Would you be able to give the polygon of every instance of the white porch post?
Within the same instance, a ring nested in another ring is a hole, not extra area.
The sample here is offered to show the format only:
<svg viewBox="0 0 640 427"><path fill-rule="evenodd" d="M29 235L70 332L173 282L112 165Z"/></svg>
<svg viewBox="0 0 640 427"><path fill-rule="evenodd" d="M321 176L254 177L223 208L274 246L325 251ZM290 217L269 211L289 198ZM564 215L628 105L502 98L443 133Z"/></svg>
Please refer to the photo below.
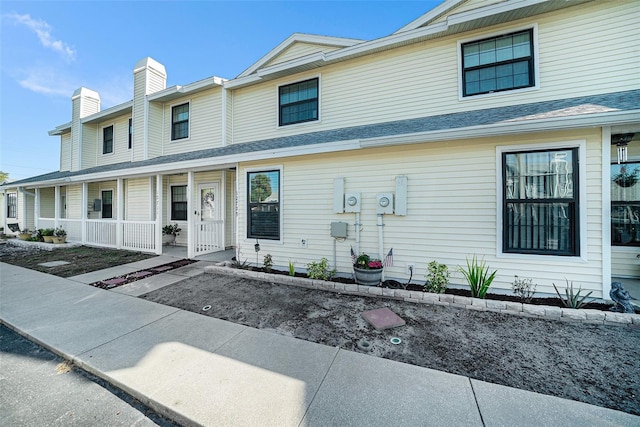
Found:
<svg viewBox="0 0 640 427"><path fill-rule="evenodd" d="M60 223L59 219L60 207L60 186L56 184L55 188L54 199L55 197L54 204L54 226L55 228L59 227L59 223Z"/></svg>
<svg viewBox="0 0 640 427"><path fill-rule="evenodd" d="M611 169L610 165L611 161L611 127L602 127L602 209L601 213L602 221L602 272L603 276L602 285L603 299L610 300L611 280L612 279L611 258Z"/></svg>
<svg viewBox="0 0 640 427"><path fill-rule="evenodd" d="M123 179L118 177L117 182L117 206L116 229L116 245L117 249L121 249L123 245L124 238L123 234L124 232L123 228L124 206L123 183Z"/></svg>
<svg viewBox="0 0 640 427"><path fill-rule="evenodd" d="M162 213L163 197L162 190L162 175L156 175L156 198L155 221L155 252L158 256L162 254Z"/></svg>
<svg viewBox="0 0 640 427"><path fill-rule="evenodd" d="M187 257L190 259L194 258L195 254L195 235L194 235L197 231L194 223L196 216L192 216L190 212L194 212L193 194L194 190L194 174L191 170L188 173L187 198Z"/></svg>
<svg viewBox="0 0 640 427"><path fill-rule="evenodd" d="M40 189L35 187L34 213L34 221L35 229L37 230L39 229L40 207Z"/></svg>
<svg viewBox="0 0 640 427"><path fill-rule="evenodd" d="M88 185L87 181L82 183L81 221L81 240L83 244L86 244L87 238L86 226L89 208L88 195Z"/></svg>

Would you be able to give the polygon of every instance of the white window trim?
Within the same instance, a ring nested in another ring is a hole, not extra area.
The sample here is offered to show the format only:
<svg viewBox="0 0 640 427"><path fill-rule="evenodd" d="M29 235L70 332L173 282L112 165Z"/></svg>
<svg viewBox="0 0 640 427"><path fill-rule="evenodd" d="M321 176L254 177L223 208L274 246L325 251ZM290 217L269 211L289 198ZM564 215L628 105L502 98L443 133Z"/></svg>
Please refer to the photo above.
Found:
<svg viewBox="0 0 640 427"><path fill-rule="evenodd" d="M116 149L116 128L115 123L110 123L112 124L108 124L101 126L101 130L98 136L99 142L98 152L101 157L105 157L114 156ZM109 153L104 153L104 129L111 126L113 127L112 142L112 151Z"/></svg>
<svg viewBox="0 0 640 427"><path fill-rule="evenodd" d="M192 110L191 99L184 100L174 103L170 104L168 109L169 115L169 143L178 143L190 140L192 136L192 132L191 127L193 118L192 114L193 112ZM173 125L173 108L184 104L188 104L189 109L188 130L188 136L185 138L173 139L173 131L172 133Z"/></svg>
<svg viewBox="0 0 640 427"><path fill-rule="evenodd" d="M322 89L322 84L321 73L316 75L313 75L303 78L292 79L278 84L275 89L275 97L276 101L275 105L276 129L289 129L322 123L322 95L321 97ZM292 124L280 125L280 101L279 99L280 87L307 81L313 79L318 79L318 118L315 120Z"/></svg>
<svg viewBox="0 0 640 427"><path fill-rule="evenodd" d="M510 28L480 35L469 38L461 39L457 41L457 55L458 61L457 65L458 79L458 101L464 101L477 100L489 97L502 96L515 94L519 94L525 92L536 91L540 89L540 75L539 71L540 67L538 28L538 23L528 25ZM526 30L532 30L533 36L534 85L530 87L500 91L496 92L474 95L464 96L463 86L464 82L463 77L463 72L462 45L471 42L500 36Z"/></svg>
<svg viewBox="0 0 640 427"><path fill-rule="evenodd" d="M283 164L271 166L267 165L259 167L246 168L243 170L244 176L244 205L242 208L245 214L244 221L244 239L248 242L256 239L252 237L249 239L247 226L248 220L248 212L247 208L249 201L247 196L249 188L249 182L247 178L248 174L253 172L272 171L276 170L279 171L279 184L278 195L280 208L279 211L279 240L271 239L258 239L262 241L275 244L284 244L283 228L284 198L283 191L284 183Z"/></svg>
<svg viewBox="0 0 640 427"><path fill-rule="evenodd" d="M586 165L587 161L586 140L569 140L559 142L498 146L496 148L496 198L497 202L496 209L496 257L506 259L533 260L537 262L543 262L555 261L584 263L588 261L587 252L588 235L587 222L587 188L586 184L587 176ZM579 189L578 212L576 216L579 228L579 245L580 255L572 256L508 253L503 252L503 197L502 154L510 152L523 152L539 150L571 149L578 148L578 173Z"/></svg>
<svg viewBox="0 0 640 427"><path fill-rule="evenodd" d="M117 203L116 205L117 197L116 192L114 188L99 188L101 204L100 217L101 220L116 220L117 218ZM103 218L102 215L102 207L104 207L103 194L106 191L111 191L112 193L112 217L110 218Z"/></svg>
<svg viewBox="0 0 640 427"><path fill-rule="evenodd" d="M167 219L167 223L173 222L182 224L186 224L189 219L189 212L187 209L187 219L183 220L175 220L171 218L172 208L172 196L173 192L171 188L179 186L182 187L186 187L187 195L188 199L188 194L190 190L189 187L188 182L181 183L179 182L169 183L167 198L167 212L166 217Z"/></svg>
<svg viewBox="0 0 640 427"><path fill-rule="evenodd" d="M6 192L5 195L5 205L4 210L5 208L5 214L7 219L18 219L18 193L16 192ZM15 202L16 200L15 209L15 216L8 216L9 198L10 193L11 194L15 195Z"/></svg>

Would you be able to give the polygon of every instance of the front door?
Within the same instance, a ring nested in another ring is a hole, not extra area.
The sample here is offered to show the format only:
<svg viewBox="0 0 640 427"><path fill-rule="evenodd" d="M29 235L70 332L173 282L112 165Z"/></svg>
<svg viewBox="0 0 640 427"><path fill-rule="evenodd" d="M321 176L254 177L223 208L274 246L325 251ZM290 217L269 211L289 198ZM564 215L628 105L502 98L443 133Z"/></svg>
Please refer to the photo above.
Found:
<svg viewBox="0 0 640 427"><path fill-rule="evenodd" d="M220 182L213 182L198 185L198 198L196 201L198 209L195 227L196 231L195 236L195 255L197 256L224 249L224 225L220 189Z"/></svg>

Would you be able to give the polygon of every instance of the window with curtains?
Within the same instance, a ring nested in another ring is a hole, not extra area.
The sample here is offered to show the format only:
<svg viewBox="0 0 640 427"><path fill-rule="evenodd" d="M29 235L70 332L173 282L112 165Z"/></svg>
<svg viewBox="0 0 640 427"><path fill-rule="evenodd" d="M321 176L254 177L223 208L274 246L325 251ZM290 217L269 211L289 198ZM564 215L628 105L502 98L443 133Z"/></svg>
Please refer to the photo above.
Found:
<svg viewBox="0 0 640 427"><path fill-rule="evenodd" d="M101 192L102 207L101 214L102 212L101 218L106 219L113 218L113 190L106 190Z"/></svg>
<svg viewBox="0 0 640 427"><path fill-rule="evenodd" d="M247 198L248 202L247 211L247 237L265 239L276 240L280 240L280 170L267 170L269 171L251 172L247 173Z"/></svg>
<svg viewBox="0 0 640 427"><path fill-rule="evenodd" d="M187 220L187 186L183 185L177 186L171 186L171 220Z"/></svg>
<svg viewBox="0 0 640 427"><path fill-rule="evenodd" d="M611 235L612 245L617 246L640 246L640 162L628 162L620 164L611 164Z"/></svg>
<svg viewBox="0 0 640 427"><path fill-rule="evenodd" d="M540 151L510 152L502 152L503 192L503 252L508 253L540 254L574 256L579 255L578 174L578 148Z"/></svg>
<svg viewBox="0 0 640 427"><path fill-rule="evenodd" d="M184 139L189 137L189 103L185 103L177 106L172 107L172 120L171 139L173 140Z"/></svg>
<svg viewBox="0 0 640 427"><path fill-rule="evenodd" d="M17 193L6 193L7 201L7 218L17 218Z"/></svg>
<svg viewBox="0 0 640 427"><path fill-rule="evenodd" d="M468 96L534 86L534 64L533 31L528 30L462 44L462 61L463 95Z"/></svg>
<svg viewBox="0 0 640 427"><path fill-rule="evenodd" d="M279 125L281 126L305 122L318 120L318 87L319 79L316 78L297 83L287 85L279 87Z"/></svg>
<svg viewBox="0 0 640 427"><path fill-rule="evenodd" d="M114 138L113 132L114 128L112 124L111 126L103 127L103 154L106 154L113 153L113 136Z"/></svg>

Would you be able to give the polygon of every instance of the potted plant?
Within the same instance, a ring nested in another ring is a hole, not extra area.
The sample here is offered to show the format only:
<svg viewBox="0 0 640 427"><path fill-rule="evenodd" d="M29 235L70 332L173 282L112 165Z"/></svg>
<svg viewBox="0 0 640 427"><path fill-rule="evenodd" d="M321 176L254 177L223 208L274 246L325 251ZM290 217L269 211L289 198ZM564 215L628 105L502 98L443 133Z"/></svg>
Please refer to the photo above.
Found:
<svg viewBox="0 0 640 427"><path fill-rule="evenodd" d="M24 240L24 241L28 240L32 237L32 233L26 228L25 229L19 232L18 236L20 240Z"/></svg>
<svg viewBox="0 0 640 427"><path fill-rule="evenodd" d="M363 253L357 257L353 266L355 278L355 280L359 285L372 286L378 286L382 280L383 266L382 261L378 259L373 259L367 254Z"/></svg>
<svg viewBox="0 0 640 427"><path fill-rule="evenodd" d="M162 228L163 236L163 244L167 245L170 244L174 244L177 236L182 229L175 223L173 224L168 224Z"/></svg>
<svg viewBox="0 0 640 427"><path fill-rule="evenodd" d="M54 231L56 231L52 228L44 228L46 229L42 229L41 233L44 241L46 243L53 243Z"/></svg>
<svg viewBox="0 0 640 427"><path fill-rule="evenodd" d="M65 243L67 234L65 230L61 227L57 227L54 231L54 235L53 240L52 238L53 243L60 244Z"/></svg>

